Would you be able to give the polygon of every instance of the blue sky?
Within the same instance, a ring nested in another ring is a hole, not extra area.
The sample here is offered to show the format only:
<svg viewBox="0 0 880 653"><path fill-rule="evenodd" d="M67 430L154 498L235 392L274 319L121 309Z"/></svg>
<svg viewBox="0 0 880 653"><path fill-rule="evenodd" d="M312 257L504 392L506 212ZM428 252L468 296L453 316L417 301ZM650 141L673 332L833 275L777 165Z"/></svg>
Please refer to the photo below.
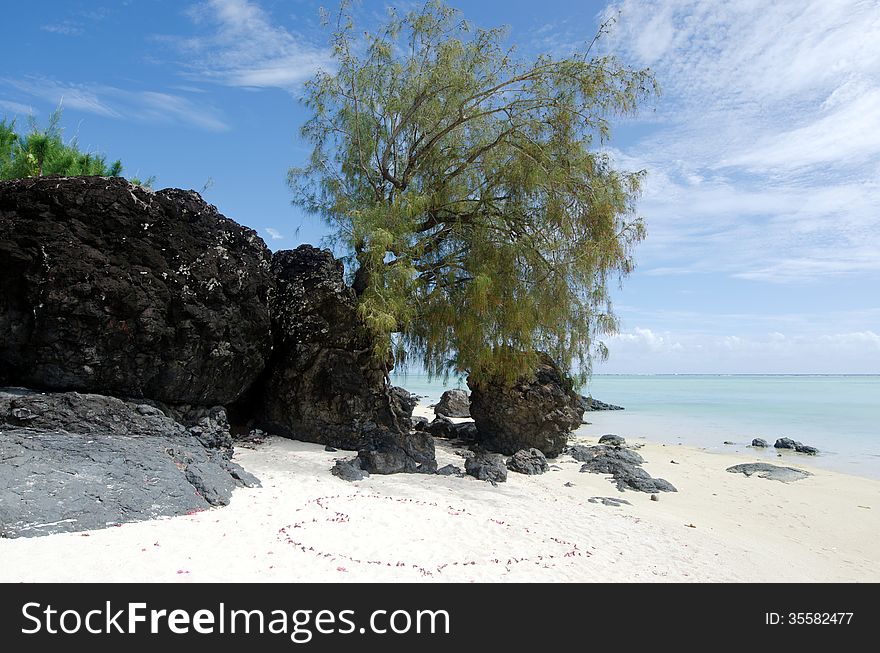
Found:
<svg viewBox="0 0 880 653"><path fill-rule="evenodd" d="M880 4L875 0L817 0L710 2L695 0L621 0L617 2L483 0L454 2L476 24L487 27L505 23L523 56L566 52L592 38L600 21L614 13L618 21L602 46L632 64L654 68L664 95L646 107L639 118L619 123L609 148L620 166L650 172L640 210L648 225L648 238L637 250L638 267L614 296L623 331L608 341L612 359L595 371L610 373L880 373L880 46ZM308 154L297 133L307 114L298 102L302 82L330 62L317 1L295 0L44 2L5 2L0 79L0 112L25 124L28 113L43 121L63 97L65 137L76 137L83 148L123 159L127 174L157 175L156 187L207 188L203 195L226 215L258 230L273 250L321 240L324 224L291 207L285 172ZM367 23L383 13L386 2L366 0L356 9Z"/></svg>

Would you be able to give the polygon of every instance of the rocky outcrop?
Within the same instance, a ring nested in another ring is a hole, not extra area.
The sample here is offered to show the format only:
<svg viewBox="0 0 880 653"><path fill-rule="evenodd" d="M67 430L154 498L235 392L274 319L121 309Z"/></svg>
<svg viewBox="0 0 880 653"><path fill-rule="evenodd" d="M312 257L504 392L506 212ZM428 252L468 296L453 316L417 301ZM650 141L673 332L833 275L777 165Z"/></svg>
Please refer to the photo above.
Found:
<svg viewBox="0 0 880 653"><path fill-rule="evenodd" d="M599 438L599 444L603 444L611 446L615 446L619 447L625 445L625 438L614 434L605 434Z"/></svg>
<svg viewBox="0 0 880 653"><path fill-rule="evenodd" d="M502 455L484 452L479 452L472 456L465 459L465 470L467 474L479 480L484 480L495 484L507 481L507 470Z"/></svg>
<svg viewBox="0 0 880 653"><path fill-rule="evenodd" d="M466 418L471 417L470 410L470 400L466 391L459 389L446 390L441 396L441 399L434 408L435 415L453 418Z"/></svg>
<svg viewBox="0 0 880 653"><path fill-rule="evenodd" d="M228 503L234 487L257 485L258 480L231 461L231 449L210 446L218 440L213 433L206 444L202 439L203 429L184 426L152 405L75 392L42 394L18 389L0 390L0 537L32 536L91 529L127 522L185 514Z"/></svg>
<svg viewBox="0 0 880 653"><path fill-rule="evenodd" d="M811 476L810 472L789 467L776 466L766 463L746 463L729 467L726 471L733 473L741 473L748 477L753 475L763 478L787 483L796 481Z"/></svg>
<svg viewBox="0 0 880 653"><path fill-rule="evenodd" d="M154 192L120 178L81 177L67 178L42 177L0 182L0 385L19 385L48 390L70 390L210 406L235 402L262 373L272 347L269 306L272 285L269 250L255 232L226 218L194 192L171 189Z"/></svg>
<svg viewBox="0 0 880 653"><path fill-rule="evenodd" d="M581 395L579 398L579 402L584 412L599 411L613 411L624 410L623 407L603 402L587 396Z"/></svg>
<svg viewBox="0 0 880 653"><path fill-rule="evenodd" d="M275 350L257 400L257 421L263 429L305 441L327 444L344 449L357 450L363 447L366 433L380 426L396 431L409 430L409 423L395 411L390 388L386 382L386 367L373 356L373 341L357 316L355 293L344 283L342 262L334 258L330 251L303 245L296 249L276 252L272 259L272 271L277 285L271 311Z"/></svg>
<svg viewBox="0 0 880 653"><path fill-rule="evenodd" d="M645 462L639 454L631 450L616 446L600 445L589 447L577 445L569 448L568 453L577 460L584 463L579 471L584 472L598 473L611 475L619 490L629 489L648 493L665 492L677 492L676 488L670 483L664 479L651 477L640 465Z"/></svg>
<svg viewBox="0 0 880 653"><path fill-rule="evenodd" d="M751 441L751 446L757 448L764 448L768 447L768 443L764 440L760 438L756 438Z"/></svg>
<svg viewBox="0 0 880 653"><path fill-rule="evenodd" d="M548 356L542 354L535 373L530 379L522 379L512 385L467 379L471 389L470 410L476 425L479 443L487 449L511 455L522 449L536 448L549 457L558 456L565 448L569 433L580 425L583 413L578 396L571 389L571 384Z"/></svg>
<svg viewBox="0 0 880 653"><path fill-rule="evenodd" d="M539 450L533 448L528 450L520 450L508 459L507 464L507 468L511 471L527 475L538 475L547 472L549 468L546 458Z"/></svg>
<svg viewBox="0 0 880 653"><path fill-rule="evenodd" d="M802 443L789 438L780 438L775 442L774 447L777 449L786 449L793 450L799 453L810 455L814 455L818 454L819 450L813 446L805 445Z"/></svg>

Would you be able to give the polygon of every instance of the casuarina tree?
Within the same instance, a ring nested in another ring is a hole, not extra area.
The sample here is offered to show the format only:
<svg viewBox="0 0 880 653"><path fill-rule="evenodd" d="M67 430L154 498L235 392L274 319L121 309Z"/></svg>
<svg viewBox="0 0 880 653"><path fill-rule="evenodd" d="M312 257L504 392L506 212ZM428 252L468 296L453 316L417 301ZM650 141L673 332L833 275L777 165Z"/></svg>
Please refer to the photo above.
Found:
<svg viewBox="0 0 880 653"><path fill-rule="evenodd" d="M386 22L372 33L357 32L350 6L344 2L337 16L325 16L331 31L335 68L320 73L306 85L305 101L312 115L301 131L313 148L308 162L288 173L296 204L328 220L335 242L349 253L361 318L376 336L376 355L420 362L430 374L469 373L472 379L514 380L534 369L539 351L548 353L566 372L587 375L594 357L607 355L600 337L617 329L607 287L633 270L633 246L645 236L643 224L634 211L644 173L619 170L607 153L611 119L635 113L638 104L658 91L650 71L630 68L614 57L594 54L595 39L571 55L524 58L508 45L505 28L476 29L455 10L436 0L406 15L391 12Z"/></svg>

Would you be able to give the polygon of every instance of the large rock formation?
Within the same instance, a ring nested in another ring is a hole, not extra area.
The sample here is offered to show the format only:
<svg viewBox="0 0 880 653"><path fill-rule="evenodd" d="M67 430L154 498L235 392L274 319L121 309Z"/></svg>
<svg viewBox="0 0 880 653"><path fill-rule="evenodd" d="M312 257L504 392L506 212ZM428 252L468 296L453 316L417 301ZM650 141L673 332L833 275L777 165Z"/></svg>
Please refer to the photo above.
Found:
<svg viewBox="0 0 880 653"><path fill-rule="evenodd" d="M256 233L222 216L194 192L171 189L154 192L119 178L82 177L66 178L42 177L0 182L0 385L19 385L48 390L72 390L201 405L227 404L237 400L262 372L272 346L268 303L272 286L269 251Z"/></svg>
<svg viewBox="0 0 880 653"><path fill-rule="evenodd" d="M487 449L511 455L522 449L536 448L549 457L557 457L565 448L569 433L581 424L583 413L578 395L571 390L571 385L549 357L542 354L534 375L528 379L521 379L512 386L499 383L484 382L478 383L469 377L468 384L471 389L470 411L476 425L478 442Z"/></svg>
<svg viewBox="0 0 880 653"><path fill-rule="evenodd" d="M218 437L226 420L220 407L199 419L202 424L188 427L176 421L155 406L103 396L74 393L36 393L19 389L0 390L0 537L34 536L67 531L76 531L159 517L181 515L228 503L235 486L258 484L258 480L231 461L231 448L215 444L230 441L229 435Z"/></svg>
<svg viewBox="0 0 880 653"><path fill-rule="evenodd" d="M330 251L303 245L296 249L276 252L272 260L272 269L277 285L272 307L272 321L275 338L275 349L259 400L258 421L264 429L299 439L351 450L361 449L366 443L364 433L373 431L378 424L399 432L409 430L409 420L395 408L390 387L386 383L386 368L372 355L372 339L357 316L355 293L344 283L342 262L334 258Z"/></svg>

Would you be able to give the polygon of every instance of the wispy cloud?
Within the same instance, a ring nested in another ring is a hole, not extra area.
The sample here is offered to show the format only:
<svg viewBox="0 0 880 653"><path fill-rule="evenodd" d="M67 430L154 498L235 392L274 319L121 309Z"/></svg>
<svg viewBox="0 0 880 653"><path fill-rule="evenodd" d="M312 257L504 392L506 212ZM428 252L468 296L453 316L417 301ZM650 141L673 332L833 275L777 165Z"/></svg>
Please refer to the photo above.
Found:
<svg viewBox="0 0 880 653"><path fill-rule="evenodd" d="M79 36L83 34L84 28L82 24L74 21L65 20L61 22L42 25L40 29L47 32L69 36Z"/></svg>
<svg viewBox="0 0 880 653"><path fill-rule="evenodd" d="M22 103L0 99L0 109L16 114L23 115L29 115L34 114L37 112L29 106Z"/></svg>
<svg viewBox="0 0 880 653"><path fill-rule="evenodd" d="M833 332L819 335L793 334L776 330L753 336L726 334L714 335L655 330L637 327L607 340L611 355L608 362L597 367L597 372L639 373L876 373L880 366L880 334L871 330Z"/></svg>
<svg viewBox="0 0 880 653"><path fill-rule="evenodd" d="M191 7L187 13L197 27L204 28L206 34L187 38L162 35L161 40L174 46L188 56L185 66L190 78L238 87L294 89L319 69L328 67L330 60L328 52L273 22L268 13L256 3L248 0L209 0Z"/></svg>
<svg viewBox="0 0 880 653"><path fill-rule="evenodd" d="M198 102L184 96L155 91L132 90L101 84L73 84L40 77L29 77L21 79L0 78L0 84L13 88L22 93L57 105L62 103L67 107L115 119L132 119L143 122L184 124L212 131L222 131L229 128L218 109L204 102Z"/></svg>
<svg viewBox="0 0 880 653"><path fill-rule="evenodd" d="M281 240L285 238L285 236L275 229L267 226L264 230L270 237L273 240Z"/></svg>
<svg viewBox="0 0 880 653"><path fill-rule="evenodd" d="M622 0L608 10L621 12L615 30L606 46L637 65L653 67L665 94L646 129L650 133L615 155L627 167L648 169L650 175L641 209L648 219L649 237L641 251L644 268L657 274L713 271L744 278L784 282L860 273L880 276L880 54L880 11L875 3L858 0L785 0L773 3L707 3L694 0Z"/></svg>

